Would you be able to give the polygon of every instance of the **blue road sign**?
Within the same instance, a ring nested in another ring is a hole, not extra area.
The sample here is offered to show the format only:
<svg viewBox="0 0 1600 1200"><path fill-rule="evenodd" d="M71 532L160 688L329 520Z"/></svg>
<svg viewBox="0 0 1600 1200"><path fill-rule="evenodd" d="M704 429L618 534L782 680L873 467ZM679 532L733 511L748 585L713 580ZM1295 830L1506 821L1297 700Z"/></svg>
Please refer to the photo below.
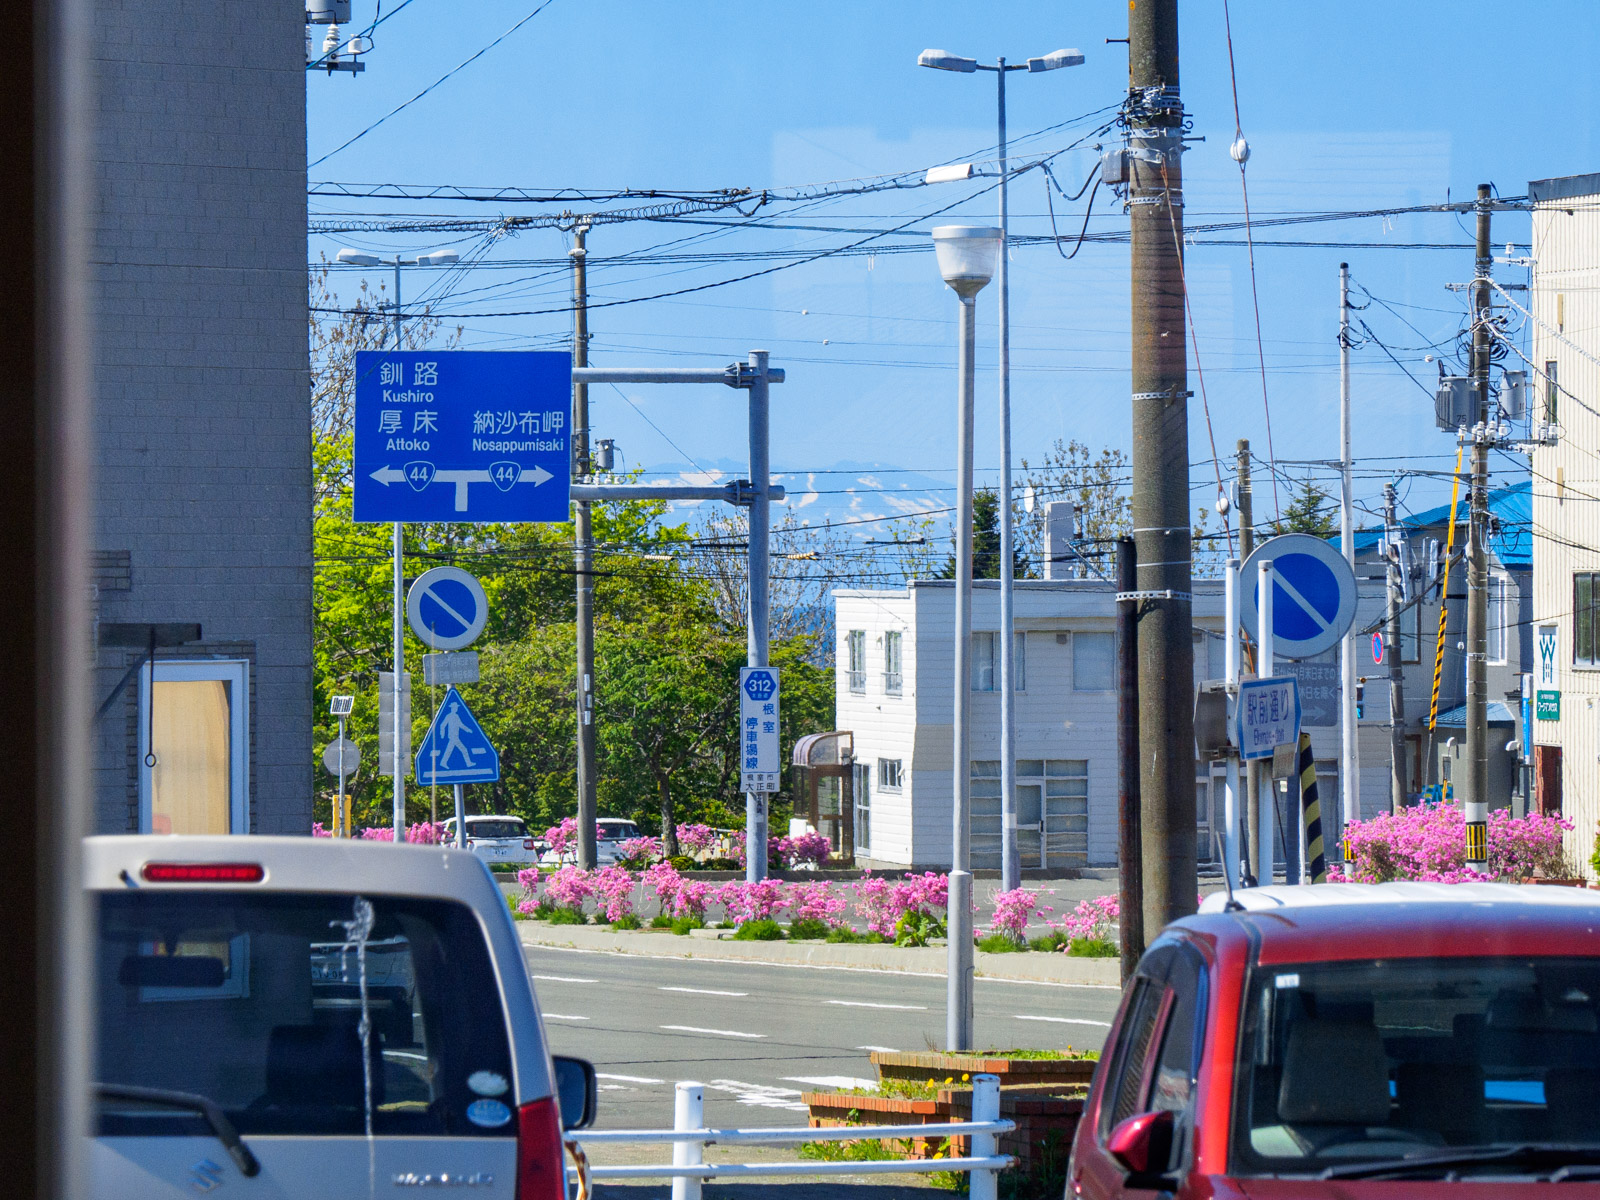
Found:
<svg viewBox="0 0 1600 1200"><path fill-rule="evenodd" d="M571 366L569 353L545 351L358 351L354 437L354 520L361 522L552 522L567 521L571 467L569 446Z"/></svg>
<svg viewBox="0 0 1600 1200"><path fill-rule="evenodd" d="M1242 566L1241 622L1252 638L1258 637L1259 616L1257 586L1259 561L1272 560L1275 577L1273 596L1274 654L1293 659L1314 656L1336 644L1349 630L1355 618L1357 596L1354 572L1338 551L1325 540L1311 535L1294 533L1271 538L1259 545Z"/></svg>
<svg viewBox="0 0 1600 1200"><path fill-rule="evenodd" d="M448 691L416 755L415 778L420 785L446 785L494 782L500 778L498 753L454 686Z"/></svg>
<svg viewBox="0 0 1600 1200"><path fill-rule="evenodd" d="M1301 731L1302 715L1297 680L1291 676L1241 681L1235 710L1236 738L1242 759L1248 761L1271 758L1277 746L1297 742Z"/></svg>
<svg viewBox="0 0 1600 1200"><path fill-rule="evenodd" d="M740 672L741 792L778 792L781 767L779 737L779 677L776 669L744 667Z"/></svg>
<svg viewBox="0 0 1600 1200"><path fill-rule="evenodd" d="M407 595L407 611L409 623L416 636L433 650L457 651L473 643L481 633L487 621L488 605L482 585L467 572L455 567L437 567L424 572L413 584Z"/></svg>

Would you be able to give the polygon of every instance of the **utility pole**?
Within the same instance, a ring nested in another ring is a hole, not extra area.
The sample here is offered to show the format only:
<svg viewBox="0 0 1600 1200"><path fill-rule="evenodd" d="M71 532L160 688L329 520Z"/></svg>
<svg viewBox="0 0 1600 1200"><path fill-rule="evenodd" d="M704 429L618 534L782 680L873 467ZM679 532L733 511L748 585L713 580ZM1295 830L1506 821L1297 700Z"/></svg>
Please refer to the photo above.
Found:
<svg viewBox="0 0 1600 1200"><path fill-rule="evenodd" d="M1476 404L1472 451L1469 540L1467 562L1468 600L1466 694L1466 726L1467 774L1462 798L1467 840L1466 866L1482 871L1487 863L1486 840L1488 788L1488 742L1486 678L1487 630L1487 456L1490 439L1489 385L1490 339L1487 323L1491 316L1489 278L1492 268L1490 244L1491 185L1481 184L1477 188L1474 285L1472 291L1473 328L1472 367Z"/></svg>
<svg viewBox="0 0 1600 1200"><path fill-rule="evenodd" d="M1129 7L1130 90L1127 101L1131 271L1133 483L1132 510L1142 608L1138 636L1144 926L1149 935L1195 910L1197 876L1191 572L1184 278L1182 268L1182 139L1184 114L1179 91L1178 0L1143 0Z"/></svg>
<svg viewBox="0 0 1600 1200"><path fill-rule="evenodd" d="M1359 736L1356 707L1357 674L1355 634L1351 630L1341 641L1341 736L1340 797L1335 820L1326 822L1324 845L1341 845L1344 824L1360 818L1359 797ZM1355 570L1355 554L1353 524L1350 362L1349 296L1349 267L1341 262L1339 275L1340 417L1341 456L1340 467L1340 522L1341 544L1346 562Z"/></svg>
<svg viewBox="0 0 1600 1200"><path fill-rule="evenodd" d="M1143 918L1139 732L1138 654L1137 639L1139 601L1127 598L1116 603L1118 703L1119 817L1118 827L1121 976L1123 983L1132 977L1145 948ZM1132 538L1122 537L1117 540L1116 564L1118 593L1128 593L1137 590L1136 548Z"/></svg>
<svg viewBox="0 0 1600 1200"><path fill-rule="evenodd" d="M1240 527L1240 550L1241 564L1255 549L1253 524L1250 455L1250 446L1247 439L1239 439L1236 446L1237 505ZM1245 844L1244 858L1248 874L1259 881L1256 851L1256 817L1258 810L1259 762L1251 761L1245 764L1245 791L1246 801L1244 806ZM1254 581L1241 577L1239 584L1240 588L1253 588ZM1230 637L1243 637L1243 633L1236 629L1228 631Z"/></svg>
<svg viewBox="0 0 1600 1200"><path fill-rule="evenodd" d="M747 666L763 669L769 665L770 510L769 401L769 352L753 349L748 359L748 429L750 484L747 529L748 563ZM753 791L746 794L746 881L754 883L767 878L768 813L769 793ZM852 820L852 815L841 807L841 821Z"/></svg>
<svg viewBox="0 0 1600 1200"><path fill-rule="evenodd" d="M1022 885L1018 846L1015 768L1015 658L1011 452L1008 273L1008 165L1006 119L1006 61L999 58L996 73L998 87L999 225L1001 233L996 281L998 288L998 353L1001 474L999 594L1000 606L1000 715L1002 815L1001 844L1001 890L1012 890Z"/></svg>
<svg viewBox="0 0 1600 1200"><path fill-rule="evenodd" d="M1405 568L1397 549L1396 489L1392 482L1385 485L1384 502L1386 561L1386 595L1385 656L1388 668L1389 692L1391 776L1390 788L1392 813L1399 814L1405 804L1406 790L1402 647L1400 637L1399 614L1402 602L1402 583L1400 573ZM1353 818L1359 818L1359 812L1347 814Z"/></svg>
<svg viewBox="0 0 1600 1200"><path fill-rule="evenodd" d="M578 866L589 871L596 866L596 793L597 771L593 709L594 652L593 549L590 501L574 500L576 610L576 685ZM574 228L574 247L569 251L574 273L574 320L573 367L587 368L587 341L586 236L590 225L583 221ZM581 482L589 474L589 431L588 384L575 375L573 386L573 427L571 433L572 474L574 482Z"/></svg>

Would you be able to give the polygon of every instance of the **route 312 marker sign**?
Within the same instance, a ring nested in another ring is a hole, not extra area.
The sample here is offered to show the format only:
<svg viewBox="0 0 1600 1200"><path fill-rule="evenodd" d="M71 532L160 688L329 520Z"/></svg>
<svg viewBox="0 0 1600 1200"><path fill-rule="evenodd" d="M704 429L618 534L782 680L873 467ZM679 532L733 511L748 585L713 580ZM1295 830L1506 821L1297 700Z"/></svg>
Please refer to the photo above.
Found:
<svg viewBox="0 0 1600 1200"><path fill-rule="evenodd" d="M776 793L779 789L780 761L779 734L779 674L776 669L744 667L740 672L740 790L749 793Z"/></svg>

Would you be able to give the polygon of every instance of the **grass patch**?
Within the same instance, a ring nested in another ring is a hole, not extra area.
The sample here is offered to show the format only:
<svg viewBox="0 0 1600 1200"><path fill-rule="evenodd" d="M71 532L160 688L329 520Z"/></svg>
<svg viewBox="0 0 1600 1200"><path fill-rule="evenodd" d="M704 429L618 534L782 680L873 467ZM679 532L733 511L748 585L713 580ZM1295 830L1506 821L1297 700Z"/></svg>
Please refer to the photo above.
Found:
<svg viewBox="0 0 1600 1200"><path fill-rule="evenodd" d="M1019 1048L1001 1049L991 1048L972 1052L974 1057L997 1058L1040 1061L1071 1060L1098 1060L1099 1052L1095 1050L1072 1050Z"/></svg>
<svg viewBox="0 0 1600 1200"><path fill-rule="evenodd" d="M825 938L826 942L836 944L864 943L881 944L889 940L882 935L873 931L861 933L846 925L836 925L829 929Z"/></svg>
<svg viewBox="0 0 1600 1200"><path fill-rule="evenodd" d="M1060 930L1052 930L1049 934L1028 940L1028 945L1031 950L1041 952L1061 952L1069 943L1070 939Z"/></svg>
<svg viewBox="0 0 1600 1200"><path fill-rule="evenodd" d="M1102 958L1118 957L1121 951L1116 943L1105 939L1073 938L1068 945L1067 954L1071 956Z"/></svg>
<svg viewBox="0 0 1600 1200"><path fill-rule="evenodd" d="M831 1162L856 1162L898 1160L908 1157L910 1146L908 1141L888 1141L873 1138L848 1141L835 1141L803 1143L797 1153L800 1158Z"/></svg>
<svg viewBox="0 0 1600 1200"><path fill-rule="evenodd" d="M783 928L772 918L760 918L746 921L739 925L733 934L734 940L775 941L784 939Z"/></svg>
<svg viewBox="0 0 1600 1200"><path fill-rule="evenodd" d="M506 901L513 920L518 921L530 919L528 915L521 912L518 907L518 898L514 895L507 895Z"/></svg>
<svg viewBox="0 0 1600 1200"><path fill-rule="evenodd" d="M670 926L672 933L679 936L687 936L692 930L706 927L702 918L693 916L683 916L670 919Z"/></svg>
<svg viewBox="0 0 1600 1200"><path fill-rule="evenodd" d="M791 940L815 940L826 939L831 929L826 922L817 918L801 918L790 921L788 935Z"/></svg>
<svg viewBox="0 0 1600 1200"><path fill-rule="evenodd" d="M674 924L674 919L670 914L662 913L653 917L649 923L649 928L656 929L671 929Z"/></svg>
<svg viewBox="0 0 1600 1200"><path fill-rule="evenodd" d="M1018 942L1005 933L992 933L977 940L976 947L981 951L992 953L1008 953L1026 951L1027 945Z"/></svg>
<svg viewBox="0 0 1600 1200"><path fill-rule="evenodd" d="M581 911L576 909L561 907L554 907L549 910L548 919L552 925L584 925L588 923L588 917Z"/></svg>
<svg viewBox="0 0 1600 1200"><path fill-rule="evenodd" d="M611 923L613 930L632 930L642 928L642 922L636 913L626 913Z"/></svg>

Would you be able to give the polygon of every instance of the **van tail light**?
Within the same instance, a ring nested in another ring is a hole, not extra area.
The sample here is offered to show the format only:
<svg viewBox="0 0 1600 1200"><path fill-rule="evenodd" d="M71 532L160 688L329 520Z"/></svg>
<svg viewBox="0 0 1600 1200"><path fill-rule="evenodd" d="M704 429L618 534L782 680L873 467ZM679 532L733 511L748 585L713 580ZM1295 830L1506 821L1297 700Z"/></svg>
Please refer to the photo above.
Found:
<svg viewBox="0 0 1600 1200"><path fill-rule="evenodd" d="M525 839L523 842L523 849L531 851L536 849L536 842L532 839Z"/></svg>
<svg viewBox="0 0 1600 1200"><path fill-rule="evenodd" d="M564 1153L557 1101L553 1095L521 1106L518 1112L517 1182L515 1194L518 1200L565 1200L566 1192Z"/></svg>
<svg viewBox="0 0 1600 1200"><path fill-rule="evenodd" d="M255 863L146 862L139 873L145 881L155 883L258 883L265 879L265 870L263 864Z"/></svg>

